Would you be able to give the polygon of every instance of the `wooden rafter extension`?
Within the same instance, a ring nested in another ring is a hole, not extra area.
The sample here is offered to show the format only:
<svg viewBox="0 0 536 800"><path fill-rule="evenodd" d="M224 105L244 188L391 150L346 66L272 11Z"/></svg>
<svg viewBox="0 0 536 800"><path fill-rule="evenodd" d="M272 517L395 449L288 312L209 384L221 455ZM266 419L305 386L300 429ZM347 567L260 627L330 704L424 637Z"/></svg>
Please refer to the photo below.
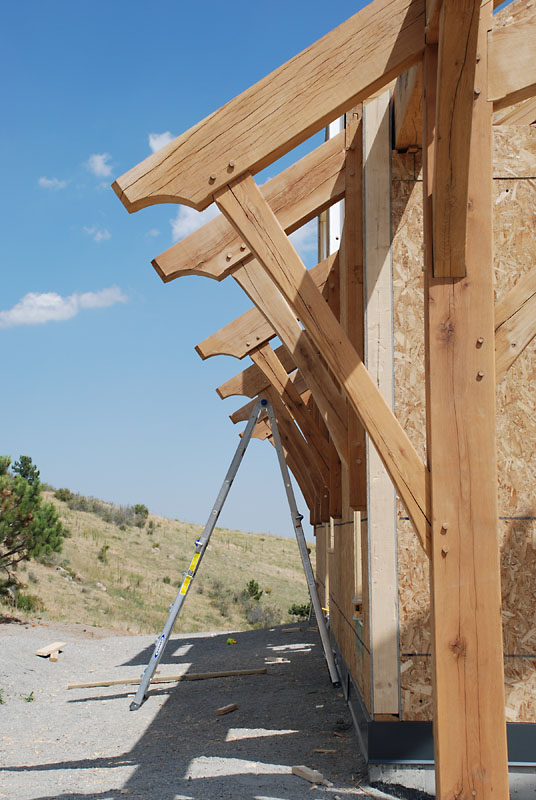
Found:
<svg viewBox="0 0 536 800"><path fill-rule="evenodd" d="M408 438L384 400L343 330L322 298L308 273L251 176L246 175L214 196L219 207L247 243L263 267L267 280L273 287L267 304L270 315L276 305L286 308L286 325L273 325L282 341L291 334L298 345L305 334L297 320L297 316L344 390L349 400L371 438L403 501L425 550L429 548L426 508L427 471ZM316 389L324 390L326 386L314 387L311 382L311 362L299 364L296 355L292 352L297 364L307 381L318 404L322 408ZM340 442L331 424L326 420L341 457Z"/></svg>
<svg viewBox="0 0 536 800"><path fill-rule="evenodd" d="M495 336L496 378L497 382L501 381L509 369L536 335L536 267L523 276L518 282L495 307Z"/></svg>
<svg viewBox="0 0 536 800"><path fill-rule="evenodd" d="M260 347L250 355L252 360L269 381L271 385L281 399L300 428L305 438L313 450L313 456L324 477L324 482L328 483L328 474L329 454L325 439L317 427L309 410L269 344Z"/></svg>
<svg viewBox="0 0 536 800"><path fill-rule="evenodd" d="M536 15L534 11L531 18L493 30L489 36L488 99L493 101L493 107L495 111L503 109L516 103L536 96Z"/></svg>
<svg viewBox="0 0 536 800"><path fill-rule="evenodd" d="M276 335L274 329L258 309L254 307L212 335L196 346L196 350L203 360L216 355L228 355L241 359L254 349L266 343ZM322 261L310 270L311 276L320 290L324 287L329 273L338 257L337 252Z"/></svg>
<svg viewBox="0 0 536 800"><path fill-rule="evenodd" d="M340 135L322 145L263 185L261 190L286 232L291 233L315 217L330 205L341 199L344 193L344 135ZM199 275L221 280L240 264L246 263L254 257L222 214L177 243L153 260L153 266L163 280L167 282L184 275Z"/></svg>
<svg viewBox="0 0 536 800"><path fill-rule="evenodd" d="M230 178L258 172L321 129L328 123L388 83L420 58L424 45L424 0L375 0L371 4L185 133L119 178L112 186L129 212L157 203L180 202L202 211L212 202L213 193L226 185Z"/></svg>
<svg viewBox="0 0 536 800"><path fill-rule="evenodd" d="M217 394L223 399L232 396L238 395L253 398L262 393L263 389L268 385L268 381L256 365L252 365L230 379L216 389ZM293 373L292 378L294 382L297 376L295 363L285 347L280 345L274 352L289 374Z"/></svg>
<svg viewBox="0 0 536 800"><path fill-rule="evenodd" d="M303 465L295 458L293 453L288 448L284 442L282 443L285 459L287 465L299 486L306 503L310 511L310 521L311 525L321 524L322 520L321 508L326 506L326 500L324 495L320 496L310 492L303 473ZM275 443L269 427L269 434L265 439L275 448Z"/></svg>
<svg viewBox="0 0 536 800"><path fill-rule="evenodd" d="M436 128L436 146L433 183L433 244L435 277L462 277L466 274L465 255L468 196L469 145L471 137L472 113L475 97L475 87L474 78L477 60L477 48L479 0L458 0L443 3L440 16L437 85Z"/></svg>
<svg viewBox="0 0 536 800"><path fill-rule="evenodd" d="M320 514L316 512L316 507L320 508L320 498L312 491L310 483L306 478L303 473L302 465L294 458L292 453L288 448L288 443L282 440L282 445L287 465L296 480L309 509L311 516L311 525L321 523ZM275 447L269 422L267 417L259 420L253 431L252 437L264 441L266 440Z"/></svg>
<svg viewBox="0 0 536 800"><path fill-rule="evenodd" d="M303 465L303 474L307 476L316 494L327 492L326 481L326 470L318 467L317 462L312 453L313 448L307 443L299 429L296 425L288 410L281 400L279 395L273 387L269 387L265 392L273 407L282 441L286 442L296 461Z"/></svg>
<svg viewBox="0 0 536 800"><path fill-rule="evenodd" d="M275 288L270 278L258 262L254 261L234 272L233 276L254 303L270 321L294 362L302 374L312 392L318 407L327 425L341 459L347 464L348 458L347 421L345 400L319 353L318 349L308 332L304 331L299 322L296 314L287 301Z"/></svg>

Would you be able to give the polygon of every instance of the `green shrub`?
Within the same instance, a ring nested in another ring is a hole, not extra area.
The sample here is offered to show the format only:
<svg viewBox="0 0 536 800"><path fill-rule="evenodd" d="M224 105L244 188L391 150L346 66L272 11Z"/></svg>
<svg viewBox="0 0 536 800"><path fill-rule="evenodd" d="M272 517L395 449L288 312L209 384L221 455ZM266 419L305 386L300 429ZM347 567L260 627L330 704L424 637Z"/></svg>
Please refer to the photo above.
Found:
<svg viewBox="0 0 536 800"><path fill-rule="evenodd" d="M171 582L171 580L169 576L164 576L162 579L163 583L168 584L172 583Z"/></svg>
<svg viewBox="0 0 536 800"><path fill-rule="evenodd" d="M252 598L259 602L264 590L261 590L257 581L253 579L248 582L245 588L244 593L247 597Z"/></svg>
<svg viewBox="0 0 536 800"><path fill-rule="evenodd" d="M38 596L30 594L26 594L19 592L17 592L15 600L15 605L17 609L27 612L35 612L44 610L44 606L41 600Z"/></svg>
<svg viewBox="0 0 536 800"><path fill-rule="evenodd" d="M58 488L54 493L54 497L59 500L65 502L69 502L74 496L72 492L67 488Z"/></svg>
<svg viewBox="0 0 536 800"><path fill-rule="evenodd" d="M308 603L300 604L294 603L288 610L288 615L295 616L301 619L308 619L310 612L310 602Z"/></svg>
<svg viewBox="0 0 536 800"><path fill-rule="evenodd" d="M110 545L104 544L101 548L98 554L98 558L102 563L107 564L108 564L108 558L107 554L109 549L110 549Z"/></svg>

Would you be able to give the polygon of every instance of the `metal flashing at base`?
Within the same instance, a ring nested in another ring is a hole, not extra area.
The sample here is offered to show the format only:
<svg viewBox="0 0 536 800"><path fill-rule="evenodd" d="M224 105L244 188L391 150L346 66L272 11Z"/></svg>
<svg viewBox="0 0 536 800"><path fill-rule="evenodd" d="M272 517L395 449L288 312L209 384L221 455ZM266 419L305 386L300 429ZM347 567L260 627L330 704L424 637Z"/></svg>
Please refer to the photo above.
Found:
<svg viewBox="0 0 536 800"><path fill-rule="evenodd" d="M435 790L433 734L432 722L402 721L373 721L370 716L333 636L331 640L336 657L345 697L352 716L362 752L368 763L370 781L375 782L392 783L433 794ZM507 723L510 786L511 796L523 800L536 800L536 723Z"/></svg>

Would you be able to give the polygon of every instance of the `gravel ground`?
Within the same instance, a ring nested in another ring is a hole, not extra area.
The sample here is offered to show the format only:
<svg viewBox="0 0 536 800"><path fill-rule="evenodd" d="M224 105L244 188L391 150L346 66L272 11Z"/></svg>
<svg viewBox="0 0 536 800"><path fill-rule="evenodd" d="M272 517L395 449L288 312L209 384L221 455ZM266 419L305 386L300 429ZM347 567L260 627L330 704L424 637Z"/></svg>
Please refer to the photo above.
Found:
<svg viewBox="0 0 536 800"><path fill-rule="evenodd" d="M160 664L160 675L264 667L268 674L156 685L138 712L128 711L134 689L128 686L67 690L67 684L139 677L151 654L155 636L127 636L79 625L44 624L29 626L13 623L0 625L2 648L0 675L3 703L0 707L0 799L21 800L143 798L149 800L302 800L333 799L351 796L389 797L366 784L363 761L342 694L330 684L317 632L303 624L298 632L284 633L282 628L234 633L237 644L227 645L228 633L173 635ZM292 765L305 765L320 771L332 785L317 787L290 773ZM35 656L34 651L58 639L66 643L57 663ZM215 716L216 708L237 702L238 709L224 716ZM336 752L317 753L318 748ZM267 664L279 657L281 663Z"/></svg>

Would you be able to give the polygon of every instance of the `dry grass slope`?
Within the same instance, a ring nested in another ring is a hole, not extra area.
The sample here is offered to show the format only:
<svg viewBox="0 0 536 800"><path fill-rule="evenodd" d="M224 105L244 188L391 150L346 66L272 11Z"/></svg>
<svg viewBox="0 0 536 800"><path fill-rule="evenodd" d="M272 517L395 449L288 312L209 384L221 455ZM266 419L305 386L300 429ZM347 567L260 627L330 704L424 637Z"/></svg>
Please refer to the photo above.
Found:
<svg viewBox="0 0 536 800"><path fill-rule="evenodd" d="M38 613L44 620L81 623L136 633L151 633L160 631L195 548L194 543L202 531L202 527L150 515L144 528L130 526L123 530L92 513L70 510L65 503L55 499L52 493L44 492L44 499L56 505L66 526L71 533L55 563L47 566L34 561L26 562L18 577L28 586L23 592L37 595L45 607ZM189 632L247 628L284 622L290 619L287 612L291 604L308 602L308 593L295 540L217 528L176 626L176 631ZM263 594L253 622L248 622L238 596L251 579L258 582ZM0 605L0 613L14 613L7 605ZM16 609L16 617L23 618L32 616Z"/></svg>

